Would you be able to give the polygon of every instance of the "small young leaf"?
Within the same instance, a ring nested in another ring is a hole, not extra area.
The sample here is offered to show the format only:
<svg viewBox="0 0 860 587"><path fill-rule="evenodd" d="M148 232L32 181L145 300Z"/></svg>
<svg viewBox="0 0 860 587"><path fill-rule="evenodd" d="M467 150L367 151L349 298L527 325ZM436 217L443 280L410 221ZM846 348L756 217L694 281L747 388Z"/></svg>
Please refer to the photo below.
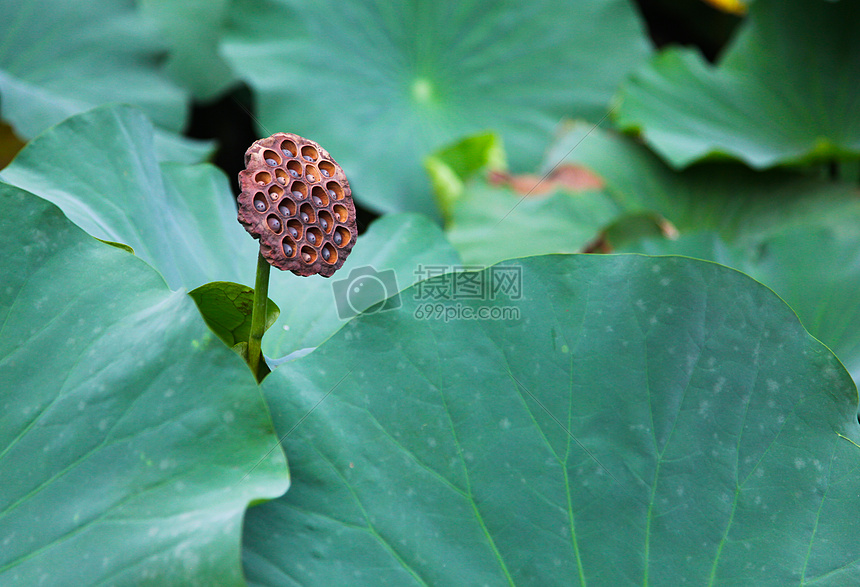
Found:
<svg viewBox="0 0 860 587"><path fill-rule="evenodd" d="M217 336L231 348L242 342L247 343L250 331L254 292L253 288L232 282L212 282L203 285L189 292L207 324ZM266 330L277 320L281 309L269 298L266 311Z"/></svg>

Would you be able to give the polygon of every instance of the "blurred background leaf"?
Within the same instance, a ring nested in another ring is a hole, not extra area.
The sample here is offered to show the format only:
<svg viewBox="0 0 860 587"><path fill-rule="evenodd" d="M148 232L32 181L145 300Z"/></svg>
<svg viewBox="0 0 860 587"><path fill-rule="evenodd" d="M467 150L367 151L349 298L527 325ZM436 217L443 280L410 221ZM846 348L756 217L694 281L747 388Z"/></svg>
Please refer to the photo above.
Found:
<svg viewBox="0 0 860 587"><path fill-rule="evenodd" d="M165 69L176 83L188 89L195 98L205 101L211 101L236 83L236 78L231 69L219 53L219 44L234 9L232 0L139 0L142 13L154 21L168 44L169 51Z"/></svg>
<svg viewBox="0 0 860 587"><path fill-rule="evenodd" d="M161 63L166 48L154 24L141 16L133 0L34 0L25 2L0 2L0 117L11 125L17 135L27 139L74 114L108 102L127 102L141 107L158 126L175 131L184 129L188 113L186 92L168 78Z"/></svg>
<svg viewBox="0 0 860 587"><path fill-rule="evenodd" d="M618 124L625 129L642 133L644 140L674 167L682 168L704 158L733 157L757 168L817 161L860 158L860 35L856 34L860 15L860 3L849 1L799 0L757 0L750 8L749 16L716 68L707 64L696 50L674 48L658 55L623 85L616 114Z"/></svg>
<svg viewBox="0 0 860 587"><path fill-rule="evenodd" d="M528 170L536 164L560 117L575 116L597 123L606 113L610 97L623 77L649 55L650 46L632 4L626 0L538 0L534 2L470 0L451 4L413 0L391 3L363 0L346 3L327 0L311 3L286 0L261 2L237 2L237 23L223 43L224 54L236 72L254 91L260 131L265 134L286 129L321 142L344 168L360 203L378 212L415 211L438 217L422 162L433 151L468 134L491 129L503 138L512 171Z"/></svg>

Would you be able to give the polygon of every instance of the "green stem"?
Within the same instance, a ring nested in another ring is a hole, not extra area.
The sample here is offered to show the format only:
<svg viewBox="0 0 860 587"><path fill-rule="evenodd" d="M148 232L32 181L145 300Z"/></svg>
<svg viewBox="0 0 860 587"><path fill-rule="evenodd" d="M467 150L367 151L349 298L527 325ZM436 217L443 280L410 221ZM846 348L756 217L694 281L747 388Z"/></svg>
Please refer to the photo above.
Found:
<svg viewBox="0 0 860 587"><path fill-rule="evenodd" d="M248 342L248 362L258 381L263 380L260 373L261 343L265 328L270 265L262 254L258 254L257 270L255 283L250 335Z"/></svg>

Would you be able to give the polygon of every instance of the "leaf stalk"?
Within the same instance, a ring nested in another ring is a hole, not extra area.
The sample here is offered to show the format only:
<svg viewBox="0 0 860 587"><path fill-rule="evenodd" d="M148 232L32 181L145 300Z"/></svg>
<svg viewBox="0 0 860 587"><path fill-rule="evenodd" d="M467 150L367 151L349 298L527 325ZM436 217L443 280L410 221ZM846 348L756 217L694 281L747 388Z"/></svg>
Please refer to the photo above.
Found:
<svg viewBox="0 0 860 587"><path fill-rule="evenodd" d="M248 363L258 382L261 382L267 371L264 360L262 362L261 342L265 331L270 265L260 252L258 255L250 333L248 343Z"/></svg>

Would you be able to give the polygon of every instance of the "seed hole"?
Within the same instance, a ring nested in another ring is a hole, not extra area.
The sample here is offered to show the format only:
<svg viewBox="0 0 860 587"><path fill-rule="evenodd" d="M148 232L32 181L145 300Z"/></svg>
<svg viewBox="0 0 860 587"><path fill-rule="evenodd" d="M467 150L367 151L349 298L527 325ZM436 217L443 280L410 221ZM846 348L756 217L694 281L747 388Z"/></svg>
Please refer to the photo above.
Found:
<svg viewBox="0 0 860 587"><path fill-rule="evenodd" d="M319 229L315 227L312 227L307 230L306 234L306 238L309 243L316 246L321 243L323 239L322 234Z"/></svg>
<svg viewBox="0 0 860 587"><path fill-rule="evenodd" d="M320 174L321 172L322 176L328 178L334 176L335 172L335 166L330 162L324 160L319 163Z"/></svg>
<svg viewBox="0 0 860 587"><path fill-rule="evenodd" d="M339 246L343 246L349 243L351 238L351 234L346 228L342 227L337 227L334 232L332 239L335 245Z"/></svg>
<svg viewBox="0 0 860 587"><path fill-rule="evenodd" d="M315 166L308 164L305 168L304 172L309 182L314 183L320 180L320 176L319 172Z"/></svg>
<svg viewBox="0 0 860 587"><path fill-rule="evenodd" d="M266 185L272 182L272 177L270 173L266 172L260 172L255 175L255 181L260 185Z"/></svg>
<svg viewBox="0 0 860 587"><path fill-rule="evenodd" d="M288 157L294 157L297 152L296 145L292 141L286 140L281 143L281 150L284 155Z"/></svg>
<svg viewBox="0 0 860 587"><path fill-rule="evenodd" d="M327 193L321 186L315 186L312 190L312 200L315 205L319 207L324 207L328 206L329 200Z"/></svg>
<svg viewBox="0 0 860 587"><path fill-rule="evenodd" d="M264 196L262 193L257 193L255 196L253 201L255 209L259 212L264 212L268 209L268 205Z"/></svg>
<svg viewBox="0 0 860 587"><path fill-rule="evenodd" d="M267 216L267 223L270 229L276 233L280 233L282 226L280 219L273 215Z"/></svg>
<svg viewBox="0 0 860 587"><path fill-rule="evenodd" d="M319 211L319 222L321 226L326 233L329 233L331 228L333 225L333 221L330 213L325 210Z"/></svg>
<svg viewBox="0 0 860 587"><path fill-rule="evenodd" d="M314 161L318 159L318 155L317 151L313 146L309 145L305 145L301 150L302 155L305 160L310 161Z"/></svg>
<svg viewBox="0 0 860 587"><path fill-rule="evenodd" d="M292 194L296 199L303 199L307 197L308 189L306 185L300 181L294 181L291 186Z"/></svg>
<svg viewBox="0 0 860 587"><path fill-rule="evenodd" d="M278 154L271 150L264 150L263 157L267 164L273 167L279 166L281 162L281 158Z"/></svg>
<svg viewBox="0 0 860 587"><path fill-rule="evenodd" d="M344 191L340 184L333 181L328 183L326 187L328 188L330 197L336 200L342 200L344 197Z"/></svg>
<svg viewBox="0 0 860 587"><path fill-rule="evenodd" d="M333 208L333 212L335 217L337 221L343 223L347 221L348 217L348 212L345 206L337 204Z"/></svg>
<svg viewBox="0 0 860 587"><path fill-rule="evenodd" d="M306 245L302 247L301 252L302 256L302 260L306 263L310 264L315 262L317 258L317 252L311 247Z"/></svg>
<svg viewBox="0 0 860 587"><path fill-rule="evenodd" d="M290 160L287 164L288 171L291 176L296 178L301 176L303 172L301 164L295 160Z"/></svg>
<svg viewBox="0 0 860 587"><path fill-rule="evenodd" d="M269 195L272 201L276 201L282 197L284 192L283 188L282 188L277 185L272 185L269 189Z"/></svg>
<svg viewBox="0 0 860 587"><path fill-rule="evenodd" d="M282 242L282 245L284 253L288 258L293 257L296 249L295 243L290 237L285 237Z"/></svg>
<svg viewBox="0 0 860 587"><path fill-rule="evenodd" d="M313 208L309 204L305 203L300 207L299 217L303 223L308 224L315 223L316 219L315 214Z"/></svg>
<svg viewBox="0 0 860 587"><path fill-rule="evenodd" d="M324 261L330 264L336 264L338 257L336 249L327 243L323 247L321 251L321 255Z"/></svg>
<svg viewBox="0 0 860 587"><path fill-rule="evenodd" d="M294 239L298 240L301 238L303 227L300 221L296 219L292 219L287 222L287 231Z"/></svg>
<svg viewBox="0 0 860 587"><path fill-rule="evenodd" d="M279 211L284 218L289 218L295 215L296 209L296 204L288 199L283 199L278 207Z"/></svg>
<svg viewBox="0 0 860 587"><path fill-rule="evenodd" d="M287 182L287 175L286 171L280 168L275 169L275 174L277 182L283 185Z"/></svg>

